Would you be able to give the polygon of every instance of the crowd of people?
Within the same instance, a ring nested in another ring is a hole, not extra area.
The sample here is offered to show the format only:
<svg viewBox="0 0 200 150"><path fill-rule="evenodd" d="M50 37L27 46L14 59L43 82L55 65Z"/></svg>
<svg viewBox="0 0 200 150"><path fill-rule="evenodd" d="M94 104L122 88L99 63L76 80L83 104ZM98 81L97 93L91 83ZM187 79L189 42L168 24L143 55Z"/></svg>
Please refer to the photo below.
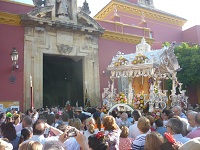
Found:
<svg viewBox="0 0 200 150"><path fill-rule="evenodd" d="M99 110L101 109L88 107L86 112L80 107L71 107L66 109L58 107L44 108L36 110L37 109L29 109L25 114L14 110L0 114L0 150L77 150L196 150L200 149L200 112L192 110L184 112L180 106L176 106L173 108L167 108L163 110L159 117L155 117L151 113L145 114L141 114L141 111L137 110L124 112L120 112L116 109L109 114L105 114Z"/></svg>

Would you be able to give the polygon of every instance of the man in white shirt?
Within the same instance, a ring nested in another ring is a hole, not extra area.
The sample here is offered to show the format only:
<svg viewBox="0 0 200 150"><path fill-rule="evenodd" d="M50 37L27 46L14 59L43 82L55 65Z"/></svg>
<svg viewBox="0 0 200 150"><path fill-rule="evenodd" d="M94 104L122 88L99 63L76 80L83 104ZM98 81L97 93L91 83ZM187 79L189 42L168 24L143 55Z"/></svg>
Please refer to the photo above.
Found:
<svg viewBox="0 0 200 150"><path fill-rule="evenodd" d="M19 125L15 127L17 134L17 136L21 136L21 130L24 128L32 128L32 118L29 116L25 116L22 121Z"/></svg>
<svg viewBox="0 0 200 150"><path fill-rule="evenodd" d="M134 124L129 127L129 136L130 138L134 138L135 139L139 134L140 136L140 132L137 126L139 118L141 117L141 115L140 111L136 110L135 109L132 113L133 118L134 120Z"/></svg>
<svg viewBox="0 0 200 150"><path fill-rule="evenodd" d="M197 113L198 112L192 111L187 114L187 115L189 126L188 125L188 130L189 132L195 130L197 128L195 120L195 117Z"/></svg>
<svg viewBox="0 0 200 150"><path fill-rule="evenodd" d="M63 134L63 132L58 129L51 126L47 124L42 120L37 120L33 125L33 134L32 138L28 139L30 140L24 141L27 142L32 140L34 141L41 142L39 143L43 144L47 141L53 140L54 141L58 141L59 139L59 135ZM46 128L47 128L57 136L46 137L48 138L46 138L44 137L44 133Z"/></svg>

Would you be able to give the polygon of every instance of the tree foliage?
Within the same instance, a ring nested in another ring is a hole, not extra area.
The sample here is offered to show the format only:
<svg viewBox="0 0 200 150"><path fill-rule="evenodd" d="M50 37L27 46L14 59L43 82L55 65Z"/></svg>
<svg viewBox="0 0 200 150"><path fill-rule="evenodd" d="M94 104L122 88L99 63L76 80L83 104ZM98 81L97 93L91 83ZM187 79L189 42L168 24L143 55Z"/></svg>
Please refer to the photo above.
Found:
<svg viewBox="0 0 200 150"><path fill-rule="evenodd" d="M178 80L184 84L184 85L189 86L196 86L200 85L200 46L196 45L193 45L191 46L186 43L183 43L179 46L175 47L175 51L174 49L175 54L177 57L179 64L182 69L177 74Z"/></svg>

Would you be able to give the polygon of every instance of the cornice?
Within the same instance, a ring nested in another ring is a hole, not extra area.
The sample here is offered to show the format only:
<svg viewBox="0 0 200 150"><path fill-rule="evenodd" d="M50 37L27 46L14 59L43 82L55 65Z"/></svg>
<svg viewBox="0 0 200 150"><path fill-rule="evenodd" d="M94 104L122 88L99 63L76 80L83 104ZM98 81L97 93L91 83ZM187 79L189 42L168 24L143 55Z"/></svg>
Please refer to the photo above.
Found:
<svg viewBox="0 0 200 150"><path fill-rule="evenodd" d="M110 40L118 41L123 42L134 44L139 44L141 42L142 36L139 36L128 34L116 32L111 31L107 30L106 30L102 36L102 38ZM145 37L146 40L148 44L152 45L154 41L154 39L152 39Z"/></svg>
<svg viewBox="0 0 200 150"><path fill-rule="evenodd" d="M21 24L21 20L19 15L15 14L13 14L5 12L0 12L0 24L5 24L9 25L20 26Z"/></svg>
<svg viewBox="0 0 200 150"><path fill-rule="evenodd" d="M114 12L114 10L115 6L117 10L123 12L129 13L129 14L141 16L142 13L144 13L145 17L148 18L162 22L168 23L171 24L182 27L186 22L187 20L165 14L164 14L160 12L155 11L154 9L150 10L146 9L142 7L137 6L123 3L121 2L111 1L108 5L103 8L99 13L94 16L94 19L101 20L105 19L110 13Z"/></svg>

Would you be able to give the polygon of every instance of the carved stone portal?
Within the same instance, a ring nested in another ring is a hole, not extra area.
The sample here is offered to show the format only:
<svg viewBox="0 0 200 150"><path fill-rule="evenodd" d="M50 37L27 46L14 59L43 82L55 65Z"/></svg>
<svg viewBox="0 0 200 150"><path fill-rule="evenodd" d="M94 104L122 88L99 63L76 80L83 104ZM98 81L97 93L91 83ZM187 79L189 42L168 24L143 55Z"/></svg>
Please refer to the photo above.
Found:
<svg viewBox="0 0 200 150"><path fill-rule="evenodd" d="M39 2L45 6L43 7L39 7L40 4L36 4L38 7L32 11L25 15L21 15L22 24L25 28L25 32L24 59L24 89L25 109L30 108L30 81L29 83L30 74L33 78L33 85L34 90L33 94L35 107L40 109L43 105L43 55L45 54L56 55L60 55L72 58L73 59L82 58L83 74L83 82L88 84L83 84L83 90L86 91L88 96L91 100L91 106L97 106L101 103L99 102L100 96L100 90L99 83L100 85L99 72L98 49L98 37L103 34L104 30L97 22L85 13L81 12L81 11L77 13L77 5L76 7L77 0L66 0L66 2L70 19L55 17L57 16L52 15L56 10L53 4L53 0L49 0L44 4L44 1L40 0Z"/></svg>
<svg viewBox="0 0 200 150"><path fill-rule="evenodd" d="M71 47L67 45L61 44L62 45L57 45L58 50L60 53L69 54L73 51L73 47Z"/></svg>

